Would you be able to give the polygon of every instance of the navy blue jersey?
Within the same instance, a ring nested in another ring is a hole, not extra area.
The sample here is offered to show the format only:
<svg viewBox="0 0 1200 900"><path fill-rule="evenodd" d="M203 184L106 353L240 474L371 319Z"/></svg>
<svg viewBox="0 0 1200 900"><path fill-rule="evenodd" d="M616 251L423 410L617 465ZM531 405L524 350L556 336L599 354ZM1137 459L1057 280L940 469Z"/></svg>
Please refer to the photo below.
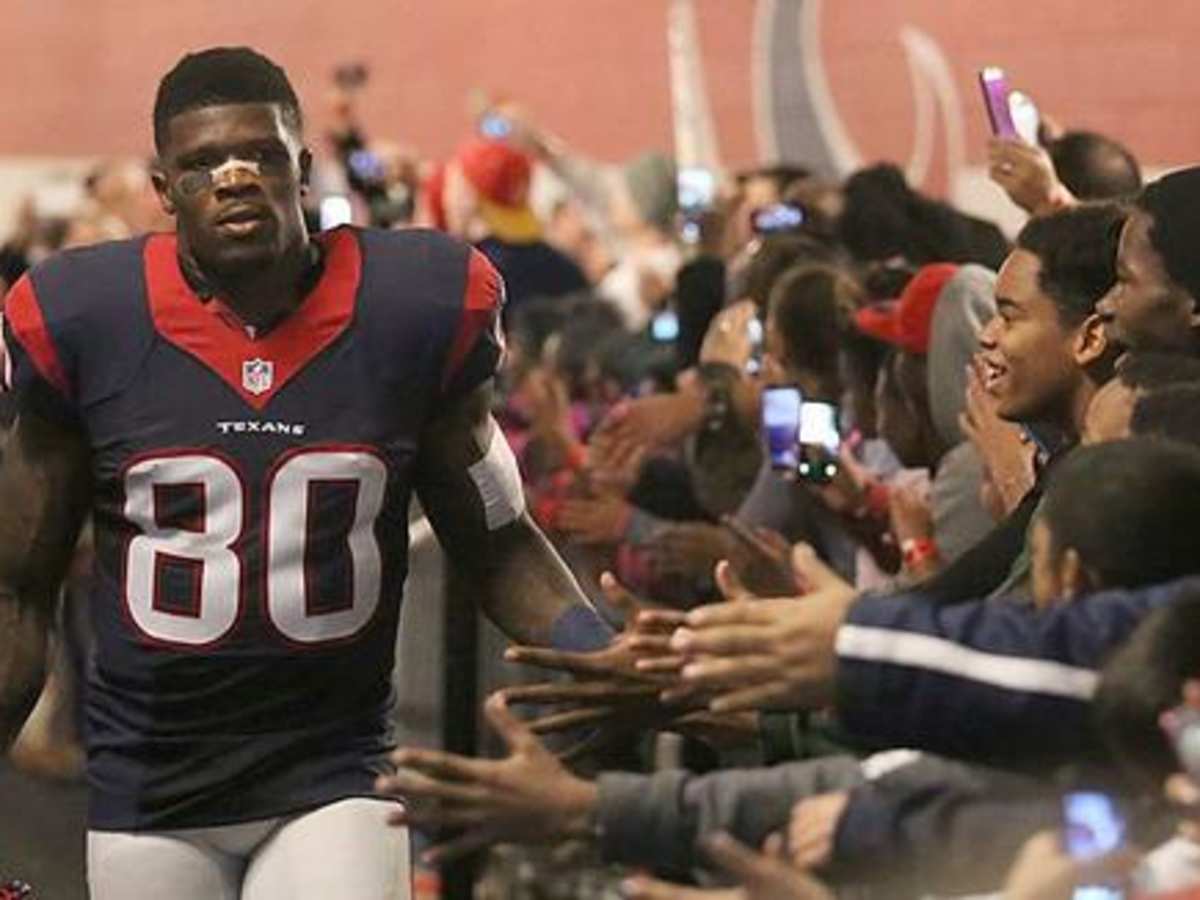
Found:
<svg viewBox="0 0 1200 900"><path fill-rule="evenodd" d="M504 290L499 275L479 252L434 231L385 232L344 228L322 235L324 266L318 283L293 313L259 339L193 292L178 266L175 237L164 235L70 251L51 259L17 283L5 303L9 383L46 414L59 415L81 428L92 451L96 560L91 605L97 647L85 691L92 828L118 830L198 827L275 816L370 790L389 745L390 676L407 552L407 516L421 431L448 401L492 377L503 349L497 323Z"/></svg>

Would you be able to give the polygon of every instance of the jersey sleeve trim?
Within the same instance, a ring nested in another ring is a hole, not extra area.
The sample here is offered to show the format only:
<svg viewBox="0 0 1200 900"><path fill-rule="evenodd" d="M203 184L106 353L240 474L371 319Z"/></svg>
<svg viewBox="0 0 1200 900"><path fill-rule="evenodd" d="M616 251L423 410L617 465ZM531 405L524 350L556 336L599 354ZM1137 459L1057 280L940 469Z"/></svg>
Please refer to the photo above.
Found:
<svg viewBox="0 0 1200 900"><path fill-rule="evenodd" d="M446 388L453 383L480 337L490 328L496 329L498 338L502 344L499 332L500 311L504 300L504 290L502 278L489 260L477 249L472 248L469 254L467 275L462 312L442 373L442 389Z"/></svg>
<svg viewBox="0 0 1200 900"><path fill-rule="evenodd" d="M19 343L33 363L39 374L65 397L71 399L72 391L57 349L46 325L31 279L26 275L19 280L11 290L5 302L4 313L12 335Z"/></svg>

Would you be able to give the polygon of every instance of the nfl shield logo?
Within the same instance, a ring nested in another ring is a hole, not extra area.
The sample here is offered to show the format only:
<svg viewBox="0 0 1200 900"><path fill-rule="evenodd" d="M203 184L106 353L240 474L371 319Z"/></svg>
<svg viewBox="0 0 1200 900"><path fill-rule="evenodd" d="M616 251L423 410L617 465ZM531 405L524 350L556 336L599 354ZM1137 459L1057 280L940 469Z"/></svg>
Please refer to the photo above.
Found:
<svg viewBox="0 0 1200 900"><path fill-rule="evenodd" d="M273 363L259 358L243 362L242 373L243 387L252 394L259 395L271 389L273 378Z"/></svg>

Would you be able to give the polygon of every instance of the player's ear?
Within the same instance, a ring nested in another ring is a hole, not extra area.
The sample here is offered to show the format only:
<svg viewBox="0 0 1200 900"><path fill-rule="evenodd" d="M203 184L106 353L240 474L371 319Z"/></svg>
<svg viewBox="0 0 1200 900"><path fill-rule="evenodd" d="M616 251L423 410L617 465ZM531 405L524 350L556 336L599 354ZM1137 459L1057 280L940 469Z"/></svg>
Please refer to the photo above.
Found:
<svg viewBox="0 0 1200 900"><path fill-rule="evenodd" d="M176 210L175 204L171 197L170 182L161 161L156 159L151 165L150 174L151 180L162 208L167 215L175 216Z"/></svg>
<svg viewBox="0 0 1200 900"><path fill-rule="evenodd" d="M311 151L306 147L301 150L298 161L300 169L300 184L302 194L306 194L310 187L313 158Z"/></svg>

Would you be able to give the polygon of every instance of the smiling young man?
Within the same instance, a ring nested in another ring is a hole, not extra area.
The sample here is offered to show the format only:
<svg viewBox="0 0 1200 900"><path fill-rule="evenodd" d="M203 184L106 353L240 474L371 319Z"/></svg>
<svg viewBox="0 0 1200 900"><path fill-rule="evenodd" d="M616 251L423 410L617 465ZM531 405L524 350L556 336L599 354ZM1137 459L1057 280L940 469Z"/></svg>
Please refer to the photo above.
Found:
<svg viewBox="0 0 1200 900"><path fill-rule="evenodd" d="M996 398L998 412L1004 419L1025 424L1049 424L1074 439L1079 435L1090 398L1111 373L1111 357L1095 306L1113 284L1115 243L1124 215L1118 206L1099 204L1077 207L1031 221L1018 236L1017 245L1000 270L996 286L997 314L981 332L980 343L989 392Z"/></svg>
<svg viewBox="0 0 1200 900"><path fill-rule="evenodd" d="M93 900L139 896L194 898L408 897L408 851L405 833L384 827L399 806L374 792L389 751L390 678L407 552L407 511L414 490L454 563L476 583L482 609L516 640L579 649L602 647L611 637L527 514L512 455L489 415L490 381L503 350L498 325L504 286L479 252L433 231L386 232L343 228L310 237L300 210L311 164L295 95L282 69L248 48L217 48L184 57L161 82L155 103L156 189L178 232L73 251L51 259L14 285L5 306L6 375L20 411L0 467L0 747L15 737L40 687L54 593L85 515L94 515L96 559L91 605L97 644L88 686L89 880Z"/></svg>
<svg viewBox="0 0 1200 900"><path fill-rule="evenodd" d="M1077 442L1091 398L1111 374L1113 353L1095 306L1114 284L1117 240L1125 213L1115 204L1084 204L1031 220L1018 235L1016 246L1000 269L995 288L997 313L980 333L980 354L987 377L987 389L995 398L1000 417L1027 426L1046 426L1064 437L1066 447ZM950 604L1017 585L1027 572L1023 554L1028 526L1042 492L1045 466L1036 483L1008 517L953 564L921 585L922 593Z"/></svg>

